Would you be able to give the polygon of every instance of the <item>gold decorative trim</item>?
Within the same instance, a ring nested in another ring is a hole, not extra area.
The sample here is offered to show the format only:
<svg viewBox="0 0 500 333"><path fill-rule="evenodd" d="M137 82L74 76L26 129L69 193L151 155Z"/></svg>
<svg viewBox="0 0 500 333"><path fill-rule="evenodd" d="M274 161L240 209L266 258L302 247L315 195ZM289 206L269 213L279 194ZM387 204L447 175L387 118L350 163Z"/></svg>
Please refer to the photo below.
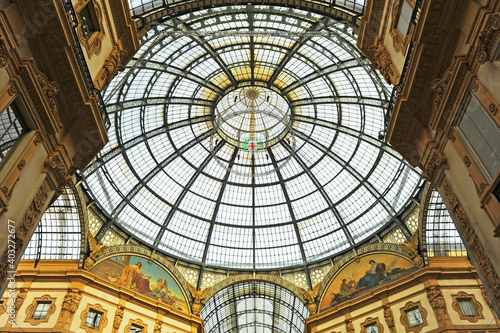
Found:
<svg viewBox="0 0 500 333"><path fill-rule="evenodd" d="M118 306L117 310L116 310L113 322L112 332L115 333L117 333L120 327L121 323L123 319L124 313L124 306Z"/></svg>
<svg viewBox="0 0 500 333"><path fill-rule="evenodd" d="M476 299L474 294L468 294L464 292L460 292L457 294L451 296L453 300L452 307L458 314L461 320L466 320L472 323L476 323L479 319L483 319L485 318L483 314L483 308L481 304ZM458 299L469 299L477 315L464 315L461 310L458 303Z"/></svg>
<svg viewBox="0 0 500 333"><path fill-rule="evenodd" d="M400 78L400 74L397 68L393 62L391 57L389 53L383 43L384 42L379 40L377 44L369 47L368 50L372 55L374 59L372 63L372 69L378 69L388 84L392 84L394 85L398 83Z"/></svg>
<svg viewBox="0 0 500 333"><path fill-rule="evenodd" d="M44 323L49 321L51 315L55 312L56 308L55 303L56 298L51 297L48 295L43 295L43 296L35 298L32 303L26 310L26 316L24 322L29 322L31 326L35 326L41 323ZM32 318L39 302L48 302L50 301L51 303L45 318Z"/></svg>
<svg viewBox="0 0 500 333"><path fill-rule="evenodd" d="M87 333L99 333L103 332L104 327L106 327L108 321L107 318L107 310L104 309L101 305L97 304L87 304L87 306L85 310L81 313L80 317L81 321L80 328L84 329ZM102 313L101 317L100 318L99 323L97 328L90 327L85 325L86 319L91 309Z"/></svg>
<svg viewBox="0 0 500 333"><path fill-rule="evenodd" d="M421 301L419 301L415 303L413 302L408 302L404 307L400 309L401 313L400 321L401 323L405 328L407 333L413 332L415 333L419 333L422 329L424 327L428 325L427 320L427 312L422 306L420 302ZM422 320L422 323L411 327L410 326L407 315L407 312L416 308L417 308L419 309Z"/></svg>
<svg viewBox="0 0 500 333"><path fill-rule="evenodd" d="M103 23L104 21L101 7L97 1L93 0L79 0L74 6L75 11L79 22L77 29L78 36L81 44L87 51L89 59L95 54L99 55L102 49L102 42L105 36ZM98 25L97 29L92 34L90 37L87 37L84 31L82 22L81 21L81 14L80 14L84 7L90 3L94 10L96 18L94 23Z"/></svg>
<svg viewBox="0 0 500 333"><path fill-rule="evenodd" d="M124 332L129 332L133 324L142 328L141 333L147 333L147 325L143 323L141 319L130 319L128 325L125 327Z"/></svg>
<svg viewBox="0 0 500 333"><path fill-rule="evenodd" d="M409 44L414 31L414 26L412 25L409 26L406 37L404 37L397 27L399 20L403 1L407 1L413 9L415 6L415 1L401 0L395 0L392 9L392 23L390 27L389 33L393 40L393 44L395 51L400 52L404 54Z"/></svg>
<svg viewBox="0 0 500 333"><path fill-rule="evenodd" d="M499 308L500 306L500 278L489 258L489 256L486 252L465 211L454 191L447 177L444 177L442 184L443 194L444 194L443 198L447 204L447 208L456 221L457 228L459 228L463 236L465 243L469 244L469 248L477 264L478 271L481 273L487 286L493 295L493 300Z"/></svg>
<svg viewBox="0 0 500 333"><path fill-rule="evenodd" d="M360 333L372 333L367 331L366 327L374 324L377 326L378 332L378 333L382 333L384 332L384 328L380 323L378 318L374 318L368 317L361 325L361 329Z"/></svg>
<svg viewBox="0 0 500 333"><path fill-rule="evenodd" d="M439 286L433 286L426 289L427 293L427 297L438 320L444 320L449 318L448 314L445 300Z"/></svg>

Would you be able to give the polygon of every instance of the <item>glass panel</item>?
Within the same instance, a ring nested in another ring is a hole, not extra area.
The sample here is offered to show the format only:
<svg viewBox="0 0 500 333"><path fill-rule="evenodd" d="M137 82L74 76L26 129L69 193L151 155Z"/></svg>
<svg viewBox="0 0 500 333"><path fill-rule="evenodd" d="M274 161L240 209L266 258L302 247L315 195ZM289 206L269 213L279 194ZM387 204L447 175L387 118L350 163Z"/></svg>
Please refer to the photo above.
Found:
<svg viewBox="0 0 500 333"><path fill-rule="evenodd" d="M45 319L46 317L51 304L51 302L38 302L35 310L32 317L34 319Z"/></svg>
<svg viewBox="0 0 500 333"><path fill-rule="evenodd" d="M16 144L22 136L23 134L27 132L27 127L21 115L19 108L15 102L13 102L5 109L0 113L0 162L3 161L9 152Z"/></svg>
<svg viewBox="0 0 500 333"><path fill-rule="evenodd" d="M427 253L429 257L452 256L467 256L467 252L454 223L441 197L437 191L433 190L430 200L427 213L426 233Z"/></svg>
<svg viewBox="0 0 500 333"><path fill-rule="evenodd" d="M405 38L407 34L409 29L409 25L411 21L411 17L412 15L413 9L410 5L406 0L400 0L403 2L402 5L400 14L397 27L398 29Z"/></svg>
<svg viewBox="0 0 500 333"><path fill-rule="evenodd" d="M410 327L416 326L423 323L423 322L420 311L417 307L416 309L413 309L406 312Z"/></svg>
<svg viewBox="0 0 500 333"><path fill-rule="evenodd" d="M100 327L99 326L100 319L102 315L102 313L92 309L90 309L86 319L85 325L89 327L96 328Z"/></svg>
<svg viewBox="0 0 500 333"><path fill-rule="evenodd" d="M458 304L462 313L462 315L467 316L475 316L476 314L475 308L474 307L471 301L471 299L458 299Z"/></svg>
<svg viewBox="0 0 500 333"><path fill-rule="evenodd" d="M461 132L465 137L473 152L479 160L478 162L484 167L486 171L485 177L489 182L496 177L500 169L500 139L500 128L496 122L482 106L476 97L472 94L462 119L458 127ZM481 167L479 171L483 171Z"/></svg>

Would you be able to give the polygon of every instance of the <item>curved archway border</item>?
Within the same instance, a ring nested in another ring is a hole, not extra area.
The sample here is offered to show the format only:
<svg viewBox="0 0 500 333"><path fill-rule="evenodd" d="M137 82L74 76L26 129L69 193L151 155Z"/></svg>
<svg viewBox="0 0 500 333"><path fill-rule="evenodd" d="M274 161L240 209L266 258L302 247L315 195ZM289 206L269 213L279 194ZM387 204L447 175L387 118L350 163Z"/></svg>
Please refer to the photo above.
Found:
<svg viewBox="0 0 500 333"><path fill-rule="evenodd" d="M188 282L172 262L169 261L164 257L156 253L152 255L151 251L143 247L124 244L126 245L120 245L109 247L103 250L96 259L94 266L105 260L115 256L126 255L133 255L147 259L154 259L151 261L167 271L179 286L189 306L188 306L190 313L192 313L191 304L192 306L193 299L188 289Z"/></svg>
<svg viewBox="0 0 500 333"><path fill-rule="evenodd" d="M357 250L357 254L352 252L344 256L334 264L330 271L326 274L321 283L318 293L318 297L316 298L317 304L321 304L322 301L328 288L333 281L337 274L341 272L344 268L358 258L373 254L382 253L391 254L395 254L400 256L406 259L411 262L413 262L412 258L397 244L387 243L376 243L363 246Z"/></svg>
<svg viewBox="0 0 500 333"><path fill-rule="evenodd" d="M254 281L259 281L268 282L277 285L286 289L292 293L297 297L305 304L308 303L304 297L300 292L298 287L292 283L278 276L267 274L241 274L232 276L231 276L220 282L214 285L208 292L202 302L204 306L208 301L211 298L216 294L226 288L232 285L243 282Z"/></svg>
<svg viewBox="0 0 500 333"><path fill-rule="evenodd" d="M172 4L167 7L161 8L151 13L144 13L143 16L135 16L137 30L140 31L144 29L148 29L148 25L152 24L157 20L168 17L168 18L212 7L221 7L233 5L269 5L295 8L312 12L333 18L346 21L352 27L357 29L359 26L361 15L350 13L341 9L305 0L235 0L199 0L196 1Z"/></svg>

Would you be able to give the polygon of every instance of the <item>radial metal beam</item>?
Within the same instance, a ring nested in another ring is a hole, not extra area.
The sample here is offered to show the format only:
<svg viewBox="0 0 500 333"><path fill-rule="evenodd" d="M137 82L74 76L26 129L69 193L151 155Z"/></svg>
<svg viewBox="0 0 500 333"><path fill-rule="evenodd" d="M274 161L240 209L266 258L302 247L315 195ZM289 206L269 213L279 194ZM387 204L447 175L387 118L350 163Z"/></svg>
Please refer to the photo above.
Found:
<svg viewBox="0 0 500 333"><path fill-rule="evenodd" d="M255 51L254 36L250 34L250 56L251 78L251 86L255 85ZM248 17L249 29L250 32L254 32L254 17L253 6L247 6L247 13Z"/></svg>
<svg viewBox="0 0 500 333"><path fill-rule="evenodd" d="M151 97L147 98L144 98L128 100L121 102L112 103L107 105L108 113L112 113L127 109L145 106L154 105L166 105L175 104L192 105L196 105L210 107L215 107L215 101L210 101L202 99L193 98L173 97Z"/></svg>
<svg viewBox="0 0 500 333"><path fill-rule="evenodd" d="M205 139L212 135L215 129L213 128L201 134L194 139L176 150L166 158L162 162L158 164L136 184L122 200L112 212L111 214L115 219L119 214L136 194L153 178L170 163L187 151L198 144Z"/></svg>
<svg viewBox="0 0 500 333"><path fill-rule="evenodd" d="M312 173L310 169L302 159L289 145L289 144L282 140L281 143L284 148L291 154L309 177L315 186L316 186L323 198L338 221L347 239L351 246L354 246L355 244L354 240L345 222L329 196L314 174Z"/></svg>
<svg viewBox="0 0 500 333"><path fill-rule="evenodd" d="M195 182L201 173L212 160L214 156L211 154L215 154L227 143L222 139L213 149L198 167L195 172L190 178L188 182L184 185L181 192L177 198L174 204L169 211L155 240L153 246L157 247L160 241L172 219L176 212L177 212L180 205L192 186Z"/></svg>
<svg viewBox="0 0 500 333"><path fill-rule="evenodd" d="M312 72L312 73L294 82L282 90L282 94L286 94L294 89L318 78L331 74L335 72L340 71L351 68L357 67L361 67L370 63L368 62L359 64L361 63L356 59L350 59L350 60L339 62L332 65L326 67L320 70Z"/></svg>
<svg viewBox="0 0 500 333"><path fill-rule="evenodd" d="M322 144L311 138L306 135L302 132L292 128L293 133L302 139L314 146L328 156L333 160L344 168L362 185L371 193L373 197L377 198L380 203L381 203L388 213L392 215L395 214L394 208L389 204L382 194L355 169L348 163L341 158L336 154Z"/></svg>
<svg viewBox="0 0 500 333"><path fill-rule="evenodd" d="M284 68L288 63L294 56L303 45L313 37L311 36L301 36L294 44L289 50L281 61L278 66L273 73L267 84L267 87L270 88L272 87L278 76ZM312 25L309 29L310 32L318 31L324 28L324 22L318 21Z"/></svg>
<svg viewBox="0 0 500 333"><path fill-rule="evenodd" d="M237 156L239 149L235 147L228 165L226 172L222 181L220 189L214 210L211 218L210 225L207 236L207 240L205 244L205 247L202 258L202 266L200 270L197 288L198 290L201 286L202 278L206 264L206 260L215 223L218 212L226 186Z"/></svg>
<svg viewBox="0 0 500 333"><path fill-rule="evenodd" d="M383 100L379 98L362 97L354 96L333 96L331 97L325 97L302 99L293 101L289 104L293 107L301 106L305 105L324 104L355 104L386 108L388 107L389 101Z"/></svg>
<svg viewBox="0 0 500 333"><path fill-rule="evenodd" d="M174 66L169 65L152 61L151 60L142 62L138 64L134 63L138 60L133 59L128 63L127 67L133 67L136 69L144 69L156 71L161 71L167 73L176 75L190 80L214 91L219 95L222 96L224 95L224 90L207 80L197 75L188 72Z"/></svg>
<svg viewBox="0 0 500 333"><path fill-rule="evenodd" d="M267 148L267 151L270 158L275 169L276 174L277 174L282 191L286 201L293 224L294 230L296 235L302 258L303 262L303 266L305 273L309 289L312 290L313 288L309 272L307 265L307 259L299 229L298 228L297 221L293 209L290 198L288 194L288 190L285 183L274 155L271 148Z"/></svg>
<svg viewBox="0 0 500 333"><path fill-rule="evenodd" d="M390 146L373 137L362 132L336 123L307 116L300 115L294 114L292 121L299 121L312 124L317 125L337 131L351 136L362 140L367 143L372 145L379 149L383 150L391 155L396 158L401 160L401 156Z"/></svg>
<svg viewBox="0 0 500 333"><path fill-rule="evenodd" d="M190 35L189 37L193 40L209 54L210 54L213 59L223 70L226 75L231 82L235 89L238 87L238 83L236 79L228 67L222 59L217 53L214 49L202 36L196 35ZM182 31L193 32L193 29L185 23L180 21L176 19L171 20L176 26L176 28Z"/></svg>
<svg viewBox="0 0 500 333"><path fill-rule="evenodd" d="M112 159L118 155L122 154L124 151L133 147L158 135L168 132L168 131L186 126L210 121L213 119L213 115L206 115L179 121L166 125L142 134L134 138L107 152L98 158L91 164L87 168L83 170L84 177L88 177L101 167L107 162Z"/></svg>

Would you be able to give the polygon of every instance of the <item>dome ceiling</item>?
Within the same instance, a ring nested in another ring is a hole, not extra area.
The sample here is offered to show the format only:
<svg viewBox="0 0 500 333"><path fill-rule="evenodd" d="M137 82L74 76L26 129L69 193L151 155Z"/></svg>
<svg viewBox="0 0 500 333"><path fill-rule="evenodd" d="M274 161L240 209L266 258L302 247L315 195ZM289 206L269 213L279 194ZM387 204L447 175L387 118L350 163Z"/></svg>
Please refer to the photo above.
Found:
<svg viewBox="0 0 500 333"><path fill-rule="evenodd" d="M166 20L150 29L141 49L123 71L113 81L104 94L112 124L109 134L110 141L100 154L82 173L88 191L106 216L136 238L164 253L193 263L230 269L269 269L299 266L324 259L354 247L382 229L405 208L422 181L419 176L385 141L377 139L379 131L384 130L384 118L390 93L388 87L356 48L351 28L341 22L296 9L254 5L213 8Z"/></svg>

